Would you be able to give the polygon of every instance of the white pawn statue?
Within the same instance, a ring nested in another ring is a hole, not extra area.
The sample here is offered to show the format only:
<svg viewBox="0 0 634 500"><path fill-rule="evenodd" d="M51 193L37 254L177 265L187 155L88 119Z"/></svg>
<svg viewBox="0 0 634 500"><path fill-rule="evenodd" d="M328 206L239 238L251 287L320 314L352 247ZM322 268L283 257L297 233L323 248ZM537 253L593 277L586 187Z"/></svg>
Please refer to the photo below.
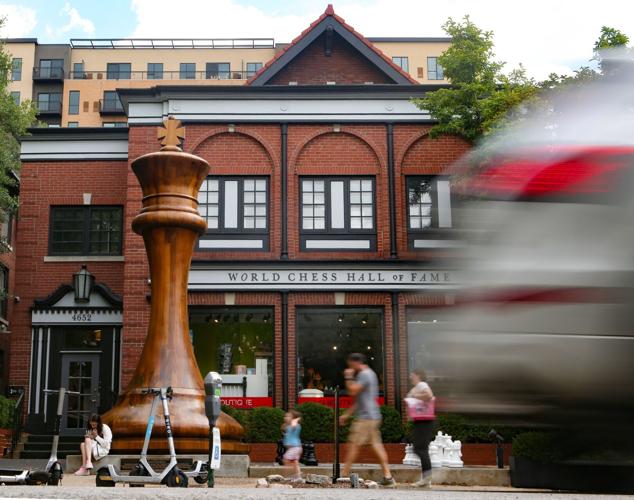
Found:
<svg viewBox="0 0 634 500"><path fill-rule="evenodd" d="M441 449L432 442L429 446L429 454L432 468L440 468L442 465L442 453Z"/></svg>
<svg viewBox="0 0 634 500"><path fill-rule="evenodd" d="M407 444L405 450L405 456L403 460L403 465L421 466L421 462L419 457L415 453L413 444Z"/></svg>
<svg viewBox="0 0 634 500"><path fill-rule="evenodd" d="M452 453L451 452L453 444L451 437L446 433L443 437L442 435L443 441L442 465L441 466L446 467L450 466Z"/></svg>
<svg viewBox="0 0 634 500"><path fill-rule="evenodd" d="M438 431L433 442L433 444L440 448L444 447L444 439L442 431Z"/></svg>
<svg viewBox="0 0 634 500"><path fill-rule="evenodd" d="M462 454L461 453L461 441L457 440L458 441L453 442L450 450L449 467L456 468L460 468L464 465L461 459Z"/></svg>

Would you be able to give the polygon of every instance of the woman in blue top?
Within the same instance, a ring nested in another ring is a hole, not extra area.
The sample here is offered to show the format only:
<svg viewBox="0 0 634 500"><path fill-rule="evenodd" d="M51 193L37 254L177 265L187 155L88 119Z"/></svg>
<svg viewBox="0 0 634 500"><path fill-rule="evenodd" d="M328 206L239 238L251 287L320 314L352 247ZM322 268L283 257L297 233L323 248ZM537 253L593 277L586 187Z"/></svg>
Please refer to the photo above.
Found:
<svg viewBox="0 0 634 500"><path fill-rule="evenodd" d="M301 479L301 473L299 463L303 450L300 436L301 432L301 426L300 424L301 416L298 411L291 409L285 414L284 423L282 427L284 434L283 441L286 451L283 457L285 465L292 468L292 479Z"/></svg>

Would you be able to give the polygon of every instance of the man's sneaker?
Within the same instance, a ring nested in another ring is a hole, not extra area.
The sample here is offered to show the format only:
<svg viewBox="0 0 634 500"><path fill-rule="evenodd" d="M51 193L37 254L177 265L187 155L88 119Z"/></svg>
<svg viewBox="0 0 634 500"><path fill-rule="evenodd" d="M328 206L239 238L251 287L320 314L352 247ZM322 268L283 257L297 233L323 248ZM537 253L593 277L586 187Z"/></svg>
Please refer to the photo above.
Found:
<svg viewBox="0 0 634 500"><path fill-rule="evenodd" d="M379 483L380 486L385 487L395 487L396 485L396 483L393 477L386 478L384 477Z"/></svg>

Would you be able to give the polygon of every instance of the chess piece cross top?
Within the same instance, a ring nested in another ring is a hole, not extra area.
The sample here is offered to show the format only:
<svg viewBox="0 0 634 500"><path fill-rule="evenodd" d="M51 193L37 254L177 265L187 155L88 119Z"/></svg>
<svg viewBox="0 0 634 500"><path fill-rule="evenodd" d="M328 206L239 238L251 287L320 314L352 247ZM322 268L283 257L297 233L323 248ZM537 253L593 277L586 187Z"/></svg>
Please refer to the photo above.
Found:
<svg viewBox="0 0 634 500"><path fill-rule="evenodd" d="M161 145L161 151L182 151L180 147L180 142L185 136L185 130L180 121L170 116L167 120L164 120L162 126L157 128L157 137Z"/></svg>

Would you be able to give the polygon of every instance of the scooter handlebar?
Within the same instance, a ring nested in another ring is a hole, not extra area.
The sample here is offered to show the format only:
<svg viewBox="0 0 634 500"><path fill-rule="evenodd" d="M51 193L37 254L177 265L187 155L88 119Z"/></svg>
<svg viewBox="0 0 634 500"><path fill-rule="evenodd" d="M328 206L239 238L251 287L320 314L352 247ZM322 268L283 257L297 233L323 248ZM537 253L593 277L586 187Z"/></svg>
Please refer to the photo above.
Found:
<svg viewBox="0 0 634 500"><path fill-rule="evenodd" d="M53 393L58 393L60 392L59 388L58 390L44 389L43 392L46 393L52 394ZM65 390L66 394L75 395L79 395L83 394L81 392Z"/></svg>
<svg viewBox="0 0 634 500"><path fill-rule="evenodd" d="M157 395L155 394L160 394L162 390L165 390L168 399L172 399L173 391L172 387L170 386L166 388L146 388L141 390L140 393L144 395L150 394Z"/></svg>

